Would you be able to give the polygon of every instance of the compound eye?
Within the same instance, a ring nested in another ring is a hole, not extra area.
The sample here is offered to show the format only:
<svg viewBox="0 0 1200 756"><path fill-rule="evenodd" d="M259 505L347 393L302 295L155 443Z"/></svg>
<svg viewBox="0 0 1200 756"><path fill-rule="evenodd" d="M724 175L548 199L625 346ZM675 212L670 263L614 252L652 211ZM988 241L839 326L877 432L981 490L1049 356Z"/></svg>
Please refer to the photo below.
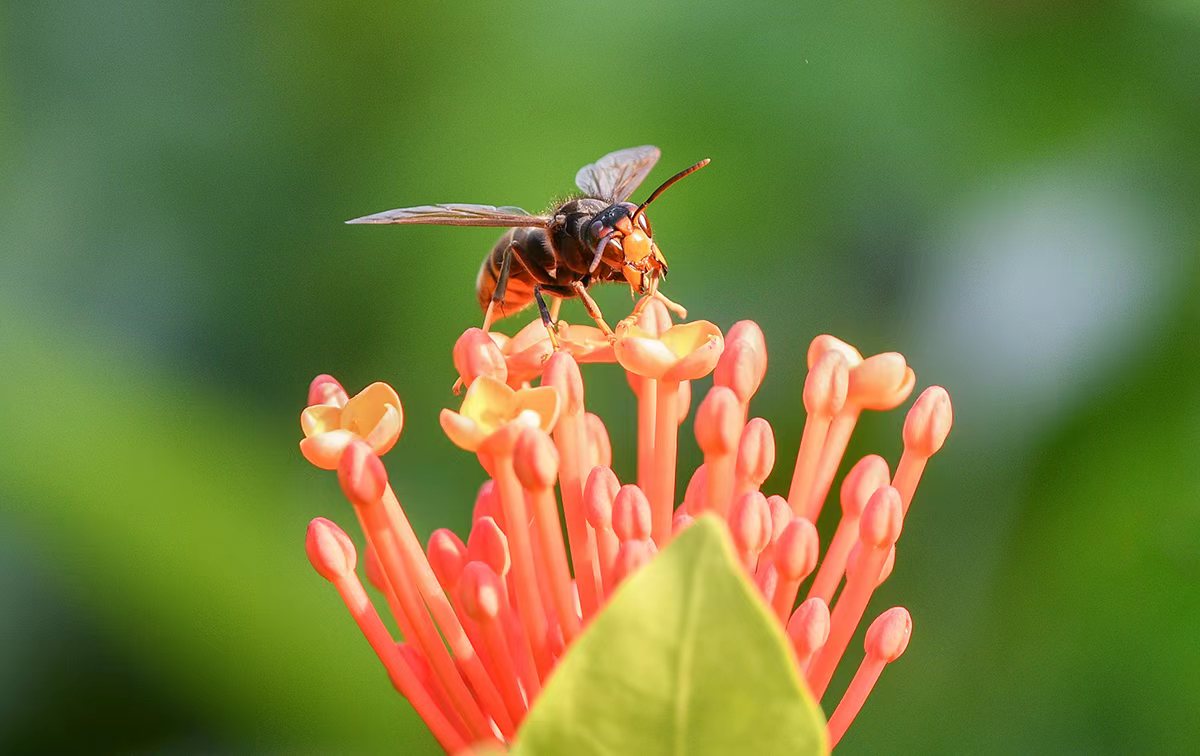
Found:
<svg viewBox="0 0 1200 756"><path fill-rule="evenodd" d="M650 225L645 213L638 216L638 222L641 228L645 231L648 236L652 236L651 229Z"/></svg>

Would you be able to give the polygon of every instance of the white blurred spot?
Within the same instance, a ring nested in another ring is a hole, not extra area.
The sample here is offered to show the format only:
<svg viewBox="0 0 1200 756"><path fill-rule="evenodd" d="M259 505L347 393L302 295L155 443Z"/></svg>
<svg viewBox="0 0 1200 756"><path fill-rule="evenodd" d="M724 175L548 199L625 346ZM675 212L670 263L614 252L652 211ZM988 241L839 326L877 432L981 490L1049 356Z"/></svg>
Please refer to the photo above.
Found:
<svg viewBox="0 0 1200 756"><path fill-rule="evenodd" d="M1073 171L1057 165L1055 171L1022 176L1016 183L976 197L949 219L943 240L935 245L932 268L918 282L915 344L937 352L929 362L913 361L950 387L957 403L965 399L977 412L1012 429L1027 429L1039 418L1044 422L1087 398L1109 378L1138 339L1149 334L1159 322L1174 289L1170 276L1178 250L1164 246L1170 237L1155 226L1161 220L1147 206L1148 200L1110 174L1078 165Z"/></svg>

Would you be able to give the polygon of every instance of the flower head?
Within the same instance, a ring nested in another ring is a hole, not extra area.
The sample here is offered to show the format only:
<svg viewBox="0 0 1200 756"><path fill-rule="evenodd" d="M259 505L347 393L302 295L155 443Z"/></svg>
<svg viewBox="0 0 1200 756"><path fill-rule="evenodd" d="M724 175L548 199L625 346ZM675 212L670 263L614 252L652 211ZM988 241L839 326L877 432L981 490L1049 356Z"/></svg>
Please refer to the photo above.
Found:
<svg viewBox="0 0 1200 756"><path fill-rule="evenodd" d="M403 426L403 413L401 403L394 389L382 382L373 383L348 400L345 392L333 377L323 375L314 380L310 392L310 403L301 414L301 427L306 437L299 444L306 459L317 467L328 470L336 469L345 448L355 439L363 439L378 456L384 454L392 448L398 439Z"/></svg>
<svg viewBox="0 0 1200 756"><path fill-rule="evenodd" d="M618 587L700 516L724 520L742 569L791 643L796 668L819 701L839 667L876 591L887 580L916 487L930 458L942 449L953 420L947 391L931 386L916 400L904 424L903 453L893 473L884 459L871 454L854 465L841 486L836 528L830 542L821 545L816 527L858 417L864 412L893 410L911 396L917 377L901 355L891 352L867 356L832 335L814 338L808 354L809 375L796 392L807 416L786 496L762 490L778 461L771 423L750 416L750 405L765 376L768 355L762 331L749 320L735 324L726 335L706 320L673 325L666 307L650 298L617 327L613 341L596 328L559 324L557 352L539 320L509 338L469 329L454 347L454 361L467 391L459 410L442 410L441 427L458 447L477 454L486 474L465 540L442 528L421 548L379 460L399 435L402 413L394 390L376 383L352 399L327 375L314 381L302 419L304 455L320 467L335 469L367 537L366 573L385 597L404 640L397 645L357 582L355 549L344 532L320 517L311 524L306 547L316 570L335 585L391 677L448 752L511 743L551 672ZM636 482L622 483L611 466L612 450L603 420L587 412L581 363L614 361L624 368L638 401ZM911 636L911 617L896 607L871 622L858 672L828 720L830 740L836 746L884 668L902 654ZM676 497L676 450L681 422L691 409L692 382L713 372L715 379L695 410L694 435L704 458L681 497Z"/></svg>
<svg viewBox="0 0 1200 756"><path fill-rule="evenodd" d="M459 411L444 409L441 415L442 429L455 444L467 451L477 451L494 434L514 425L539 427L546 432L553 427L559 412L558 394L552 389L545 387L512 390L508 385L488 375L481 375L471 383Z"/></svg>
<svg viewBox="0 0 1200 756"><path fill-rule="evenodd" d="M633 322L624 321L617 326L614 345L617 361L627 370L645 378L674 382L693 380L704 376L713 371L723 350L724 342L721 332L715 325L705 320L672 326L659 333L646 330Z"/></svg>

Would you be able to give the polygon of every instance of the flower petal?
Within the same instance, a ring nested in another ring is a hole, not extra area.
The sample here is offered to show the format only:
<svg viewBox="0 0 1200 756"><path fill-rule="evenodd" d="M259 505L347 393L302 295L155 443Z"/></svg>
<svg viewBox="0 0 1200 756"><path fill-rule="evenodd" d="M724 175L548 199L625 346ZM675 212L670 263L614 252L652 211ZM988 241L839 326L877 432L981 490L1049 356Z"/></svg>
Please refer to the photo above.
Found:
<svg viewBox="0 0 1200 756"><path fill-rule="evenodd" d="M614 345L616 360L628 371L644 377L656 379L660 377L677 362L678 358L662 341L635 325L624 323L617 328L617 340Z"/></svg>
<svg viewBox="0 0 1200 756"><path fill-rule="evenodd" d="M377 424L364 439L371 447L377 456L385 454L395 445L401 433L403 420L399 410L395 406L386 405L384 413Z"/></svg>
<svg viewBox="0 0 1200 756"><path fill-rule="evenodd" d="M546 386L521 390L515 393L515 410L512 419L517 419L523 413L529 411L535 412L539 419L538 427L547 433L551 432L558 418L560 411L560 398L558 393L553 387Z"/></svg>
<svg viewBox="0 0 1200 756"><path fill-rule="evenodd" d="M340 428L341 408L335 406L323 404L317 404L305 408L302 412L300 420L301 427L306 437L310 437L335 430Z"/></svg>
<svg viewBox="0 0 1200 756"><path fill-rule="evenodd" d="M350 399L342 411L340 426L364 438L375 428L384 414L388 406L393 406L403 419L403 412L401 402L394 389L386 383L378 382L371 384Z"/></svg>
<svg viewBox="0 0 1200 756"><path fill-rule="evenodd" d="M713 338L721 339L721 333L715 324L708 321L695 321L673 326L661 334L660 339L677 357L682 358L698 350L706 347Z"/></svg>
<svg viewBox="0 0 1200 756"><path fill-rule="evenodd" d="M351 431L339 429L305 438L299 444L301 452L308 461L318 468L328 470L337 470L342 454L346 447L357 437Z"/></svg>
<svg viewBox="0 0 1200 756"><path fill-rule="evenodd" d="M486 435L472 419L449 409L443 409L440 415L440 424L449 439L457 446L469 452L475 452L485 439Z"/></svg>
<svg viewBox="0 0 1200 756"><path fill-rule="evenodd" d="M486 436L515 416L515 392L510 387L490 376L484 375L475 380L467 391L459 412L479 426L479 432Z"/></svg>

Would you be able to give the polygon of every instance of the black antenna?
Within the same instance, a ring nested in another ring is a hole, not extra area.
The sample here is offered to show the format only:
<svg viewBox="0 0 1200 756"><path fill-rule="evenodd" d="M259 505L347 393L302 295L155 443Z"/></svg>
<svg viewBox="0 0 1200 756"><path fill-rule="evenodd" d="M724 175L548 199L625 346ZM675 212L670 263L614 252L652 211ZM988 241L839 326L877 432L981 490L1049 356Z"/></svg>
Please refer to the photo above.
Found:
<svg viewBox="0 0 1200 756"><path fill-rule="evenodd" d="M667 180L652 192L650 196L640 205L632 215L631 220L635 221L644 211L648 205L649 205L671 186L680 180L704 167L710 163L710 159L706 158L676 174Z"/></svg>

